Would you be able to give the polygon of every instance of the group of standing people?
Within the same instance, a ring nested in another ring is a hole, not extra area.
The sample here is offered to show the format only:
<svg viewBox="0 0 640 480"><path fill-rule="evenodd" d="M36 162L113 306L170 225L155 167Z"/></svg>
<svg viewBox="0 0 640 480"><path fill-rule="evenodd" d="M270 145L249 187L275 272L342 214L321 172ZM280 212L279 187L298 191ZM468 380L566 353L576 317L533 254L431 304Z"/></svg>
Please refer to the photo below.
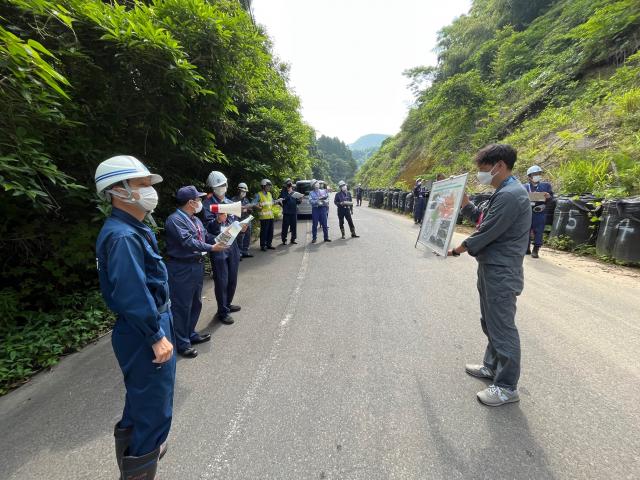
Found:
<svg viewBox="0 0 640 480"><path fill-rule="evenodd" d="M274 204L281 203L283 211L282 243L297 243L297 206L301 200L289 178L275 202L271 193L272 183L267 179L261 180L261 190L250 202L246 183L238 183L238 195L232 199L227 198L228 180L222 172L214 171L207 178L208 194L191 185L182 187L175 193L176 209L165 221L166 255L162 256L154 231L143 222L158 206L158 194L153 186L163 180L161 176L152 173L136 157L120 155L104 161L97 167L95 179L98 196L111 202L112 210L97 238L96 252L101 291L107 305L117 316L112 335L112 346L124 378L126 394L122 417L114 428L116 458L122 480L154 480L159 461L167 450L167 438L171 426L176 368L176 353L186 358L199 356L195 346L211 340L211 334L195 330L202 308L201 302L206 258L210 258L217 308L216 319L225 324L235 323L230 314L241 310L241 306L233 304L240 262L250 257L251 227L248 216L255 213L260 222L260 246L262 251L273 250ZM310 197L314 218L313 239L315 243L318 223L322 225L325 241L329 241L327 224L329 195L326 186L320 190L320 182L315 182ZM357 237L351 216L353 201L345 183L341 182L335 201L344 239L344 219L350 226L352 237ZM230 232L238 233L234 239Z"/></svg>
<svg viewBox="0 0 640 480"><path fill-rule="evenodd" d="M309 194L309 201L312 207L312 243L317 243L318 225L322 228L324 242L329 242L333 241L329 237L328 217L329 211L329 191L326 184L322 181L313 179L311 182L311 190ZM344 221L346 220L349 226L352 238L360 238L356 233L352 217L353 207L353 199L347 185L343 180L338 183L339 189L334 198L334 203L337 208L341 238L345 240L345 234ZM362 190L360 186L360 204L361 200Z"/></svg>

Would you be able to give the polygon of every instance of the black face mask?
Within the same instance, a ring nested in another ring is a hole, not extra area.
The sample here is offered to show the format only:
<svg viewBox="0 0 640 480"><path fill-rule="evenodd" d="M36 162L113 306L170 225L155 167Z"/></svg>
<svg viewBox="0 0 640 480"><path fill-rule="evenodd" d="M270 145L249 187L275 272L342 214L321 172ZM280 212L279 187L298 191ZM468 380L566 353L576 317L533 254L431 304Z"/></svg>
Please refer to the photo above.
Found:
<svg viewBox="0 0 640 480"><path fill-rule="evenodd" d="M287 183L286 188L292 188L292 184L288 184Z"/></svg>

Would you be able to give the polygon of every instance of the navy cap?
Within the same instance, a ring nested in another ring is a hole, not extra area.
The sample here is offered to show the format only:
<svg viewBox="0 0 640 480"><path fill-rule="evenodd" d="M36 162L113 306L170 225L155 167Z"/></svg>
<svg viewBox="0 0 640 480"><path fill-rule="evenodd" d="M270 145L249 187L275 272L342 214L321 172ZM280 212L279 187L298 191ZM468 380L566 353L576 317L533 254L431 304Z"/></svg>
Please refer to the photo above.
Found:
<svg viewBox="0 0 640 480"><path fill-rule="evenodd" d="M176 195L176 199L178 203L185 203L190 200L194 200L199 197L203 197L206 196L206 193L200 192L192 185L182 187L177 191Z"/></svg>

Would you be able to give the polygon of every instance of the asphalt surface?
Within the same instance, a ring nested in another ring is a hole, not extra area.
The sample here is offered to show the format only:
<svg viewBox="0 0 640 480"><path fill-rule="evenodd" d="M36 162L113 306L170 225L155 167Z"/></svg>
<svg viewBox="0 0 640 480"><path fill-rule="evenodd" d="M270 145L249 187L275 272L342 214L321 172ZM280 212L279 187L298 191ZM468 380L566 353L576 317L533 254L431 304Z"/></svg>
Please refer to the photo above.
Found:
<svg viewBox="0 0 640 480"><path fill-rule="evenodd" d="M487 384L464 374L464 363L480 361L486 344L479 325L475 260L467 256L442 260L413 247L418 230L407 217L359 206L354 216L360 239L339 240L335 208L330 215L332 243L310 244L310 222L299 221L299 245L283 246L242 262L238 293L234 302L243 306L232 327L210 323L214 310L212 283L207 282L205 306L200 327L213 333L214 341L200 346L198 359L178 361L174 419L168 455L161 462L159 479L176 479L634 479L640 477L640 277L631 273L543 250L540 260L525 259L525 291L519 300L518 322L523 346L523 368L520 386L521 402L493 409L477 403L476 393ZM125 390L107 336L0 400L0 479L117 479L111 431L121 412Z"/></svg>

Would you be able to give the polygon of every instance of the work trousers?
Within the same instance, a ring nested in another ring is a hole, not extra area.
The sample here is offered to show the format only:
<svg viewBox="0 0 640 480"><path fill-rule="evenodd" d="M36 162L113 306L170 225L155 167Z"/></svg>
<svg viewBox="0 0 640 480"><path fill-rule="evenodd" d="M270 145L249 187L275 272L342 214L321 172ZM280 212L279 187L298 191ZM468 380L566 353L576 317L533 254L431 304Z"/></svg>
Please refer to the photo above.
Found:
<svg viewBox="0 0 640 480"><path fill-rule="evenodd" d="M260 244L261 248L273 246L272 245L274 229L274 219L266 219L264 220L260 220L260 228L261 226L260 235Z"/></svg>
<svg viewBox="0 0 640 480"><path fill-rule="evenodd" d="M323 232L324 238L326 241L329 237L328 232L328 207L322 206L324 207L312 207L312 239L317 239L318 223L321 225Z"/></svg>
<svg viewBox="0 0 640 480"><path fill-rule="evenodd" d="M351 214L349 208L345 208L339 207L338 212L339 226L341 231L344 231L344 220L346 219L350 229L353 234L355 229Z"/></svg>
<svg viewBox="0 0 640 480"><path fill-rule="evenodd" d="M204 263L187 263L170 260L166 262L169 275L169 285L174 327L176 336L176 349L181 352L191 347L191 339L196 336L195 330L202 308L201 298L202 294L204 271Z"/></svg>
<svg viewBox="0 0 640 480"><path fill-rule="evenodd" d="M414 210L414 221L417 222L422 222L422 221L424 214L426 203L426 199L423 197L419 197L415 199Z"/></svg>
<svg viewBox="0 0 640 480"><path fill-rule="evenodd" d="M176 365L176 354L172 355L171 359L163 364L152 363L155 357L152 347L147 343L147 339L124 318L119 316L112 333L112 345L117 360L124 377L126 393L124 410L118 426L122 428L132 428L132 437L125 455L138 457L156 450L167 438L171 426ZM171 312L168 310L160 315L160 326L163 330L168 341L174 344L174 336Z"/></svg>
<svg viewBox="0 0 640 480"><path fill-rule="evenodd" d="M215 252L211 253L214 284L214 290L217 303L217 313L219 318L224 318L229 315L230 311L229 307L232 303L236 290L240 257L240 251L235 241L226 251L220 252Z"/></svg>
<svg viewBox="0 0 640 480"><path fill-rule="evenodd" d="M484 358L484 365L495 372L494 384L501 387L512 389L517 388L520 372L521 352L519 335L515 322L517 296L521 294L524 284L522 267L511 267L479 263L477 288L479 292L481 312L481 326L488 340Z"/></svg>
<svg viewBox="0 0 640 480"><path fill-rule="evenodd" d="M543 246L543 238L546 222L546 217L544 212L539 213L533 213L532 217L532 221L531 232L533 234L534 242L534 246L539 247Z"/></svg>
<svg viewBox="0 0 640 480"><path fill-rule="evenodd" d="M289 229L291 232L291 240L296 240L297 236L297 214L295 213L290 214L288 213L283 214L281 238L283 242L286 241Z"/></svg>
<svg viewBox="0 0 640 480"><path fill-rule="evenodd" d="M238 236L237 240L241 255L245 255L249 253L250 243L251 243L252 227L249 223L246 232L242 233L242 231Z"/></svg>

